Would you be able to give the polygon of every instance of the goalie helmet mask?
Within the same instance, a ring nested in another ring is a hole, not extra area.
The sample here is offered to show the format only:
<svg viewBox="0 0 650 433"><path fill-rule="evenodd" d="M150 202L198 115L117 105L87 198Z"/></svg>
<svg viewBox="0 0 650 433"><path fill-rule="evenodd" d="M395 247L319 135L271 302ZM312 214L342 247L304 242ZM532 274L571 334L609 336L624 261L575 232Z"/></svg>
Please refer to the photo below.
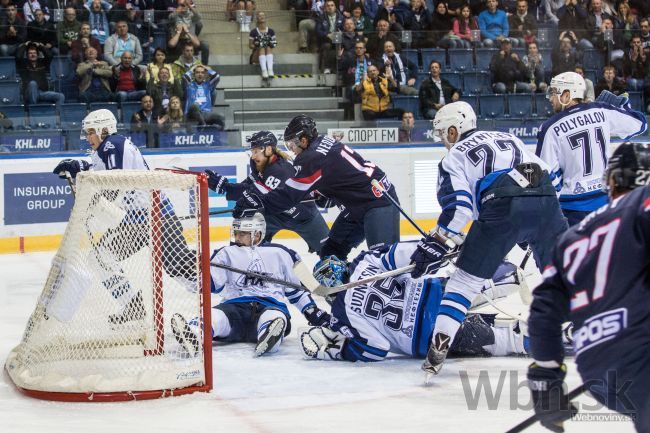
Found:
<svg viewBox="0 0 650 433"><path fill-rule="evenodd" d="M348 264L335 256L329 256L316 263L314 267L313 274L314 278L322 285L328 287L332 287L339 286L347 282L349 278Z"/></svg>
<svg viewBox="0 0 650 433"><path fill-rule="evenodd" d="M547 91L547 99L551 99L553 95L561 96L565 91L569 91L571 99L576 99L583 100L586 89L586 84L584 79L580 74L573 72L564 72L553 77Z"/></svg>
<svg viewBox="0 0 650 433"><path fill-rule="evenodd" d="M613 183L617 189L630 190L634 189L638 187L648 185L650 180L650 143L633 143L627 142L618 146L610 158L604 175L603 184L603 189L609 193L610 179Z"/></svg>
<svg viewBox="0 0 650 433"><path fill-rule="evenodd" d="M310 143L314 139L318 136L318 134L315 121L311 117L304 115L298 115L291 120L287 126L284 133L284 140L286 145L291 149L292 145L302 148L301 143L301 138L306 137Z"/></svg>
<svg viewBox="0 0 650 433"><path fill-rule="evenodd" d="M109 109L100 109L91 112L82 120L82 130L81 135L82 139L86 138L88 130L93 129L97 135L101 137L105 128L107 132L107 135L116 134L117 132L117 121L115 115Z"/></svg>
<svg viewBox="0 0 650 433"><path fill-rule="evenodd" d="M240 246L258 246L264 239L266 231L266 224L264 216L258 212L251 217L234 218L232 223L231 230L231 243ZM242 232L250 234L251 245L245 245L237 241L236 233L240 233ZM259 240L256 241L256 237L259 232Z"/></svg>

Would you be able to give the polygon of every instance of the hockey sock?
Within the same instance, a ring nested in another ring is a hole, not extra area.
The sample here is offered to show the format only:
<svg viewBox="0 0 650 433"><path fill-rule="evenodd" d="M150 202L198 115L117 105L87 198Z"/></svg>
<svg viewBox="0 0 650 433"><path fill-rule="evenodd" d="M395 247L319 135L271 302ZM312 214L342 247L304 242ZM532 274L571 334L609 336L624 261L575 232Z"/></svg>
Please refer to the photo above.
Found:
<svg viewBox="0 0 650 433"><path fill-rule="evenodd" d="M212 320L212 338L221 338L229 336L231 332L231 326L228 318L225 313L221 310L217 308L213 308L211 322ZM189 324L192 325L192 323Z"/></svg>
<svg viewBox="0 0 650 433"><path fill-rule="evenodd" d="M484 349L493 356L504 356L514 354L526 354L524 340L525 338L523 334L515 331L512 325L515 325L514 321L510 326L500 326L492 327L495 340L494 344L483 346Z"/></svg>
<svg viewBox="0 0 650 433"><path fill-rule="evenodd" d="M273 54L267 54L266 57L266 63L269 76L270 75L274 75L273 68L273 63L274 57L273 59Z"/></svg>
<svg viewBox="0 0 650 433"><path fill-rule="evenodd" d="M453 341L454 337L463 321L464 321L472 300L481 290L484 285L484 279L475 277L464 271L458 269L451 277L446 286L436 320L433 336L441 332L450 337L450 343Z"/></svg>
<svg viewBox="0 0 650 433"><path fill-rule="evenodd" d="M262 73L267 72L267 56L265 55L260 54L259 57L259 62L262 72Z"/></svg>
<svg viewBox="0 0 650 433"><path fill-rule="evenodd" d="M284 337L284 329L286 329L286 319L285 315L280 310L269 309L264 311L258 320L257 327L258 345L264 337L269 326L275 320L279 318L285 321L285 326L282 330L282 334L277 339L277 341L273 342L269 348L265 349L263 353L273 353L278 351Z"/></svg>

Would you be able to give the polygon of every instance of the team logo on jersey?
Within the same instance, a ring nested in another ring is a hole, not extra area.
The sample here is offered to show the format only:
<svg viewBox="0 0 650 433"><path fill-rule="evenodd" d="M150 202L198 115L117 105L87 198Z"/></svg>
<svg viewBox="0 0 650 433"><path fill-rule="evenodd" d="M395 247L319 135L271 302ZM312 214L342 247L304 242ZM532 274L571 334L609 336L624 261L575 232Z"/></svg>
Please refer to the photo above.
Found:
<svg viewBox="0 0 650 433"><path fill-rule="evenodd" d="M302 168L302 167L298 165L294 165L295 175L298 175L300 172Z"/></svg>
<svg viewBox="0 0 650 433"><path fill-rule="evenodd" d="M257 276L249 275L242 274L236 281L236 285L243 287L250 287L252 286L265 287L265 280L262 278ZM255 259L249 266L247 270L253 272L262 276L272 276L272 273L265 272L261 260Z"/></svg>
<svg viewBox="0 0 650 433"><path fill-rule="evenodd" d="M408 336L410 338L412 338L413 334L413 327L412 325L401 329L401 332Z"/></svg>
<svg viewBox="0 0 650 433"><path fill-rule="evenodd" d="M586 192L585 188L579 183L581 182L577 182L575 187L573 191L573 194L582 194Z"/></svg>
<svg viewBox="0 0 650 433"><path fill-rule="evenodd" d="M106 152L106 150L110 150L115 149L115 147L110 141L106 141L104 144L103 148Z"/></svg>
<svg viewBox="0 0 650 433"><path fill-rule="evenodd" d="M588 319L583 323L582 327L573 333L574 343L574 348L577 355L597 345L612 339L620 332L627 327L627 308L620 308L595 315Z"/></svg>

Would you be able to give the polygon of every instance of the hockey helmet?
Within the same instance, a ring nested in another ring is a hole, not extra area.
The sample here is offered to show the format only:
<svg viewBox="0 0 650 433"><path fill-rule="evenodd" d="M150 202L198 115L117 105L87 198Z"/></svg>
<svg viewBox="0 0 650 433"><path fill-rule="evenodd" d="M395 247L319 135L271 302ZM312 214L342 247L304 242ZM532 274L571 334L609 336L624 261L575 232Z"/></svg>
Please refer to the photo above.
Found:
<svg viewBox="0 0 650 433"><path fill-rule="evenodd" d="M316 263L314 267L313 274L314 278L322 285L328 287L338 286L345 283L349 278L349 273L347 263L335 256L328 256Z"/></svg>
<svg viewBox="0 0 650 433"><path fill-rule="evenodd" d="M301 138L306 137L311 142L318 134L315 121L311 117L304 115L298 115L291 120L287 126L284 133L284 140L288 147L293 142L294 145L299 145Z"/></svg>
<svg viewBox="0 0 650 433"><path fill-rule="evenodd" d="M603 188L608 193L610 180L613 179L614 184L617 188L629 190L650 184L650 143L626 142L617 147L610 158L604 175Z"/></svg>
<svg viewBox="0 0 650 433"><path fill-rule="evenodd" d="M250 149L254 148L270 146L275 147L277 146L277 139L273 133L268 131L261 131L254 133L251 137L247 138L247 141L250 145Z"/></svg>
<svg viewBox="0 0 650 433"><path fill-rule="evenodd" d="M551 99L553 95L558 95L558 97L566 91L570 92L571 99L583 99L586 89L586 84L584 79L580 74L573 72L564 72L553 77L547 91L547 99Z"/></svg>
<svg viewBox="0 0 650 433"><path fill-rule="evenodd" d="M473 109L467 102L461 101L457 101L443 106L440 110L438 110L433 121L433 126L434 132L442 137L443 141L447 144L447 132L450 127L455 127L459 136L469 131L476 129L477 121L476 115Z"/></svg>
<svg viewBox="0 0 650 433"><path fill-rule="evenodd" d="M97 135L102 136L105 128L108 135L117 133L117 121L115 115L109 109L100 109L91 112L82 120L82 138L85 138L88 130L93 129Z"/></svg>
<svg viewBox="0 0 650 433"><path fill-rule="evenodd" d="M232 223L231 230L231 242L241 246L241 244L237 242L236 235L237 232L244 232L250 233L251 241L251 246L255 246L262 242L264 239L266 231L266 224L265 219L262 213L256 212L253 216L249 217L235 218ZM258 232L260 235L259 241L255 242L255 237Z"/></svg>

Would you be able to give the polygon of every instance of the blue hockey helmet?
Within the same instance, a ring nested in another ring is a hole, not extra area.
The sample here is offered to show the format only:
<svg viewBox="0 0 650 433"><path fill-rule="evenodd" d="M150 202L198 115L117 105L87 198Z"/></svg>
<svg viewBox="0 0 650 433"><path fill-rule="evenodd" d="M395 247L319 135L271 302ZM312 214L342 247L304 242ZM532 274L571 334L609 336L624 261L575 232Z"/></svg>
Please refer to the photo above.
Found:
<svg viewBox="0 0 650 433"><path fill-rule="evenodd" d="M270 146L275 147L277 146L277 139L273 133L269 131L262 130L253 134L251 137L247 138L247 141L250 145L250 149L254 148Z"/></svg>
<svg viewBox="0 0 650 433"><path fill-rule="evenodd" d="M614 151L608 162L606 170L604 174L603 189L608 192L610 180L613 180L614 185L618 188L623 189L632 189L650 184L650 143L626 142L618 146Z"/></svg>
<svg viewBox="0 0 650 433"><path fill-rule="evenodd" d="M313 276L322 286L331 287L338 286L345 283L349 278L349 273L347 263L343 260L339 259L335 256L328 256L316 263L313 270Z"/></svg>

